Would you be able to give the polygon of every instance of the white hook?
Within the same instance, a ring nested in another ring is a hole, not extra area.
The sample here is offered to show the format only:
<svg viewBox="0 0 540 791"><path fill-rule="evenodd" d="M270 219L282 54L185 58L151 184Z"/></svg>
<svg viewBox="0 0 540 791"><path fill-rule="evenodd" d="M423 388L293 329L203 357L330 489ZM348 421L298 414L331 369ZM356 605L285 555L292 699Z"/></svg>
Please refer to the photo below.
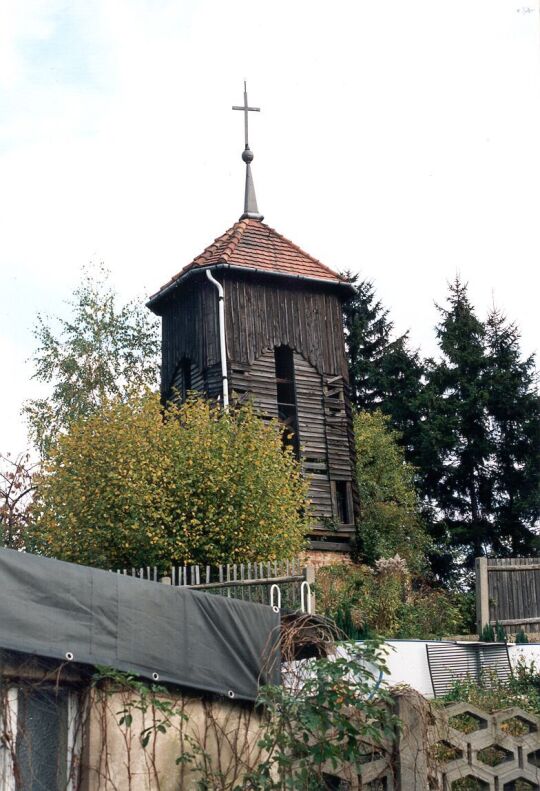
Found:
<svg viewBox="0 0 540 791"><path fill-rule="evenodd" d="M308 614L312 614L311 595L311 590L309 582L305 579L301 584L301 610L304 614L306 611ZM305 593L307 590L307 607L306 609Z"/></svg>
<svg viewBox="0 0 540 791"><path fill-rule="evenodd" d="M281 609L281 593L280 589L278 585L274 583L270 589L270 604L276 613ZM274 593L277 592L277 605L274 604Z"/></svg>

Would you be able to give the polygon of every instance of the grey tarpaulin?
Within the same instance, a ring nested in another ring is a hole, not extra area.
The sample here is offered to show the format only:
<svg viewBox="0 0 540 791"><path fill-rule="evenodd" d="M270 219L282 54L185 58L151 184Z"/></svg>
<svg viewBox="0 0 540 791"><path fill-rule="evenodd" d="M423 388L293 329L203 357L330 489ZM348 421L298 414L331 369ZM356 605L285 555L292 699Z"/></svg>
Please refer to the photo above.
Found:
<svg viewBox="0 0 540 791"><path fill-rule="evenodd" d="M259 683L279 683L279 659L277 652L280 618L270 607L157 583L139 580L118 574L5 549L0 549L0 648L64 660L67 654L73 654L73 661L114 667L150 678L157 672L160 681L246 700L255 700Z"/></svg>

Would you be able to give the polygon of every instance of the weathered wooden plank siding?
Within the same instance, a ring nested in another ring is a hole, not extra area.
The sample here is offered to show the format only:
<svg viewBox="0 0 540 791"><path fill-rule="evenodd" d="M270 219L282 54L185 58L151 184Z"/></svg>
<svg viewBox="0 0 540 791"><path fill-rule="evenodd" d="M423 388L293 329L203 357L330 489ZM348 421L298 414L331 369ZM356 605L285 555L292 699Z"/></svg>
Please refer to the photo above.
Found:
<svg viewBox="0 0 540 791"><path fill-rule="evenodd" d="M322 378L315 368L298 353L294 353L294 374L297 403L299 438L304 460L312 459L323 462L327 472L328 461L327 456L325 420L323 405L323 397Z"/></svg>
<svg viewBox="0 0 540 791"><path fill-rule="evenodd" d="M246 365L240 362L229 362L230 391L241 401L251 398L258 409L262 414L272 418L278 418L277 392L275 372L274 349L266 351L250 365Z"/></svg>
<svg viewBox="0 0 540 791"><path fill-rule="evenodd" d="M353 420L353 409L350 397L350 389L348 383L345 386L345 403L347 427L348 445L349 445L352 480L351 488L352 494L354 520L357 525L360 517L360 511L361 505L357 477L355 473L356 469L357 457L354 431Z"/></svg>
<svg viewBox="0 0 540 791"><path fill-rule="evenodd" d="M351 451L348 427L348 419L345 400L346 396L344 381L341 377L325 377L324 392L324 410L328 452L328 460L331 480L352 481Z"/></svg>
<svg viewBox="0 0 540 791"><path fill-rule="evenodd" d="M329 472L327 439L323 401L323 379L316 369L300 353L294 353L294 372L297 403L298 429L302 467L311 478L309 496L313 503L315 516L320 520L333 518L333 511Z"/></svg>
<svg viewBox="0 0 540 791"><path fill-rule="evenodd" d="M301 459L306 472L314 476L309 494L314 503L317 517L332 517L332 505L329 485L325 428L322 401L322 379L315 369L297 352L294 356L296 394L298 409L298 428ZM278 412L274 349L267 349L250 366L233 361L230 365L230 378L232 391L241 401L249 397L261 413L270 418L278 418Z"/></svg>
<svg viewBox="0 0 540 791"><path fill-rule="evenodd" d="M217 363L207 368L204 373L205 386L203 391L212 399L221 399L223 391L222 382L221 364Z"/></svg>
<svg viewBox="0 0 540 791"><path fill-rule="evenodd" d="M166 305L162 307L162 368L161 373L162 393L167 395L179 363L183 358L187 358L201 371L220 363L219 344L218 305L216 289L200 273L172 294Z"/></svg>
<svg viewBox="0 0 540 791"><path fill-rule="evenodd" d="M497 622L504 626L508 632L516 632L520 629L531 632L540 632L540 557L518 558L488 558L487 563L489 609L490 623Z"/></svg>
<svg viewBox="0 0 540 791"><path fill-rule="evenodd" d="M348 376L344 344L341 301L337 294L325 293L304 281L296 282L271 283L246 276L241 278L227 274L223 276L225 289L225 309L229 359L251 365L266 349L286 344L303 355L321 374L340 375L348 382Z"/></svg>

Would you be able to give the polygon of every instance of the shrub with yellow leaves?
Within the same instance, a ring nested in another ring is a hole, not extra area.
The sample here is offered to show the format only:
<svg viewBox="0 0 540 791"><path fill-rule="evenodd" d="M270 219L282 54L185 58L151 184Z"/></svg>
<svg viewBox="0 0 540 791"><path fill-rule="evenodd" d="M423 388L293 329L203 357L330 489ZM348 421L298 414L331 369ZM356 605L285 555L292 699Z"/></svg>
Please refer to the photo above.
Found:
<svg viewBox="0 0 540 791"><path fill-rule="evenodd" d="M225 411L201 398L190 398L183 406L170 406L164 410L155 394L110 400L95 414L72 425L68 433L60 437L40 477L34 505L34 517L26 545L32 550L59 559L106 568L156 565L164 570L172 563L212 563L272 560L293 557L304 547L309 524L308 485L291 450L282 447L280 425L263 421L249 405Z"/></svg>

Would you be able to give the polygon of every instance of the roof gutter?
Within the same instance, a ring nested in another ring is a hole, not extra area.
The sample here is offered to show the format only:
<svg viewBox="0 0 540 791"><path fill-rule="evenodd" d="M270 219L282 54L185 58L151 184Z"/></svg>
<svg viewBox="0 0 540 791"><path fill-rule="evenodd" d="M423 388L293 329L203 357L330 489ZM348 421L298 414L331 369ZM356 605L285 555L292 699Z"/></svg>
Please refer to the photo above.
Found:
<svg viewBox="0 0 540 791"><path fill-rule="evenodd" d="M311 277L304 275L280 272L257 267L240 266L223 262L208 266L196 266L189 270L182 276L178 278L153 296L146 304L149 309L153 310L155 305L163 298L171 293L179 284L185 282L192 274L203 271L229 270L239 272L248 272L290 279L301 282L323 284L327 286L331 285L340 288L345 288L350 292L354 292L354 286L346 281L330 280L331 279Z"/></svg>

